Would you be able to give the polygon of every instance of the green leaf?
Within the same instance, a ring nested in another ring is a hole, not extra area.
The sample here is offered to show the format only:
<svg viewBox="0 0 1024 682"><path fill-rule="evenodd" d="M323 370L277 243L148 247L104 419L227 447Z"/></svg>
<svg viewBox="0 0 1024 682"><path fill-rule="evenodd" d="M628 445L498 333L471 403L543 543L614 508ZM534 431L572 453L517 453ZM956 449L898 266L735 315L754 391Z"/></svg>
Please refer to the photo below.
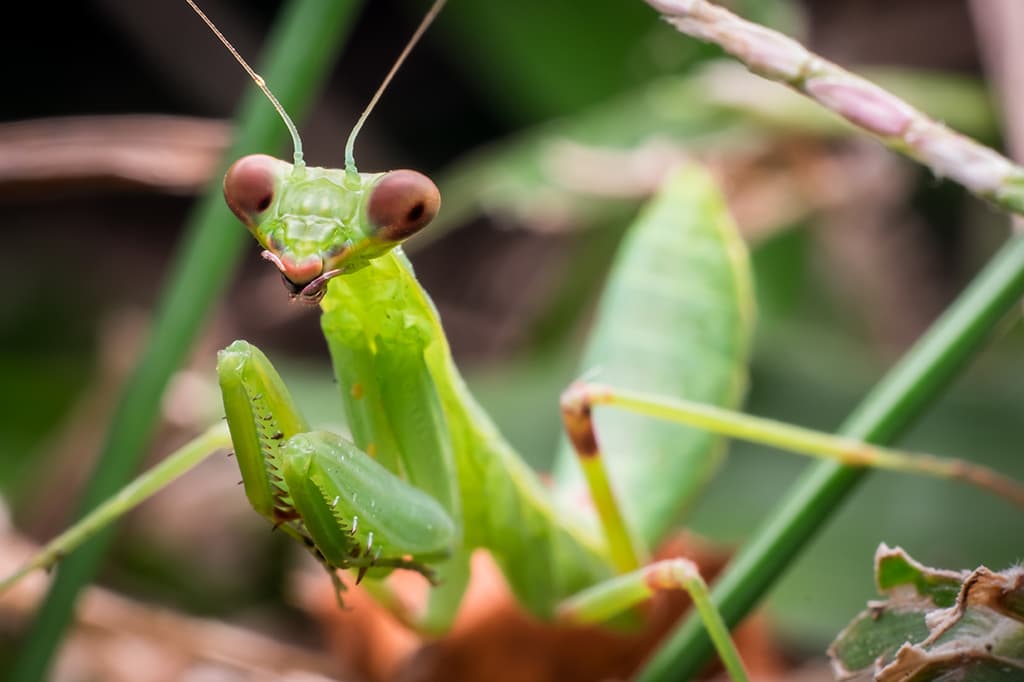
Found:
<svg viewBox="0 0 1024 682"><path fill-rule="evenodd" d="M616 387L635 389L730 407L737 405L744 390L754 314L750 268L746 251L712 178L700 168L690 167L669 177L630 229L616 259L580 369L588 378ZM616 495L635 537L650 548L662 538L714 472L723 452L722 440L703 432L608 409L596 413L596 429ZM577 508L587 489L569 447L564 446L556 463L557 489L564 505Z"/></svg>
<svg viewBox="0 0 1024 682"><path fill-rule="evenodd" d="M496 220L547 230L564 230L628 215L657 188L658 170L679 159L712 151L717 159L731 152L741 155L794 133L825 138L850 136L851 128L838 118L786 89L760 81L736 65L713 61L703 68L686 74L661 76L553 120L518 131L503 141L480 148L451 165L438 180L444 199L444 210L413 243L417 249L483 213ZM970 134L988 139L995 137L994 117L983 86L973 80L923 72L876 70L870 74L915 102L924 103L937 117ZM795 214L813 209L812 205L793 208Z"/></svg>
<svg viewBox="0 0 1024 682"><path fill-rule="evenodd" d="M629 216L654 191L658 169L684 155L741 132L742 113L709 100L709 81L688 76L660 78L602 103L521 131L503 141L475 150L448 168L438 180L446 206L427 232L416 237L417 248L482 213L498 220L550 230L589 224L600 218ZM643 174L626 170L643 161Z"/></svg>

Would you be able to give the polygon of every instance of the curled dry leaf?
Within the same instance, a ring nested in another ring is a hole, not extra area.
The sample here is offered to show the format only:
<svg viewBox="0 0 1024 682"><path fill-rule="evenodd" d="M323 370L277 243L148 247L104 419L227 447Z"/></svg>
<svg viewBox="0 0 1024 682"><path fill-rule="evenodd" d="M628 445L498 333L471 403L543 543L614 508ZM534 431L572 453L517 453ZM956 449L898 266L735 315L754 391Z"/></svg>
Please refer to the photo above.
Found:
<svg viewBox="0 0 1024 682"><path fill-rule="evenodd" d="M1024 678L1024 568L1017 566L996 573L983 566L971 571L951 571L926 567L913 559L903 550L882 544L876 552L876 578L880 591L889 596L886 601L872 603L840 633L828 650L837 679L858 679L868 675L881 682L922 679L979 680Z"/></svg>

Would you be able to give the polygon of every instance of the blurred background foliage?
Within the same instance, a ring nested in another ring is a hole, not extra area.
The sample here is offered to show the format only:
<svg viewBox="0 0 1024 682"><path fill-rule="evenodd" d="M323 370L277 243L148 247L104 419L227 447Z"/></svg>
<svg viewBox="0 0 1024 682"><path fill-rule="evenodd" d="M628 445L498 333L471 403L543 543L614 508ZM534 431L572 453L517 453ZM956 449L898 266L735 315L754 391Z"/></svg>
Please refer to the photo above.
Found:
<svg viewBox="0 0 1024 682"><path fill-rule="evenodd" d="M715 170L754 252L760 317L747 410L829 430L961 288L1006 234L1007 220L965 193L855 135L834 119L725 62L714 49L677 35L639 0L581 4L568 0L497 3L453 0L382 101L356 146L360 169L416 167L438 178L445 204L438 226L409 245L421 279L437 301L458 358L483 402L533 465L545 468L560 438L556 395L580 369L575 363L604 272L623 228L666 169L686 158L699 158ZM131 365L183 217L230 134L226 120L241 92L252 85L182 4L98 0L62 6L57 22L43 5L22 5L8 23L19 26L2 44L7 95L0 102L0 175L5 263L0 272L0 481L17 527L41 540L62 528L103 432L119 382ZM1003 568L1019 558L1024 518L1004 504L960 485L875 473L769 596L771 620L796 650L816 653L873 595L871 558L878 541L903 546L926 565ZM201 614L249 613L259 622L278 612L288 562L235 487L234 463L217 460L155 501L128 523L105 573L105 583ZM737 0L729 5L745 16L800 36L824 55L863 71L957 128L999 147L1003 133L966 5L956 0L792 2L785 0ZM237 279L169 396L154 457L183 442L197 425L220 417L212 371L215 349L241 336L267 349L316 423L337 421L338 408L315 312L289 303L275 275L251 248ZM987 352L902 445L977 460L1023 478L1021 330L1009 323ZM425 8L425 2L377 0L368 4L315 113L303 128L309 162L339 166L346 133ZM686 525L725 545L742 541L807 463L795 456L733 445L731 456ZM245 55L255 57L278 3L210 0L203 6Z"/></svg>

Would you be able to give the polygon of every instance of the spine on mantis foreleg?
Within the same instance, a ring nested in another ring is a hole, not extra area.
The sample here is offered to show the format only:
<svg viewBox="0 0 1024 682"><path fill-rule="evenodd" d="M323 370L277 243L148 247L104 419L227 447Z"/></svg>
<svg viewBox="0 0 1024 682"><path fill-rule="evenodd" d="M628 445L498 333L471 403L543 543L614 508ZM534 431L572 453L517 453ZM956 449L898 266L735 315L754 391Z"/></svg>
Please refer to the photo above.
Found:
<svg viewBox="0 0 1024 682"><path fill-rule="evenodd" d="M256 511L308 546L330 568L408 568L432 575L426 564L450 556L457 539L453 519L432 496L401 480L350 442L327 432L310 432L278 374L261 351L245 341L237 341L219 354L218 371L228 423L247 496Z"/></svg>
<svg viewBox="0 0 1024 682"><path fill-rule="evenodd" d="M321 554L330 566L341 568L353 566L363 569L400 567L420 570L429 575L426 564L449 557L456 539L454 523L449 515L433 497L397 477L350 442L328 431L299 434L288 440L282 449L283 474L294 506Z"/></svg>

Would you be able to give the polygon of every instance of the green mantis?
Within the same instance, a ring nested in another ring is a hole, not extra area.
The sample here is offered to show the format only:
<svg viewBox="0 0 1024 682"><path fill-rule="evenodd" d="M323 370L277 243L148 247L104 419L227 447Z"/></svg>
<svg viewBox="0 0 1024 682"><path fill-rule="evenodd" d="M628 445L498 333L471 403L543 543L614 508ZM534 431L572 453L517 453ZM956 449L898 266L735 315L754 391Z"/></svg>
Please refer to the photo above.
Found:
<svg viewBox="0 0 1024 682"><path fill-rule="evenodd" d="M418 570L439 583L418 626L441 630L451 621L467 578L467 553L474 547L485 547L496 557L520 601L536 615L604 620L648 593L638 589L656 572L642 568L647 550L672 520L672 513L649 514L634 510L636 491L616 476L608 483L590 417L592 403L610 399L617 393L585 387L566 396L565 410L607 538L603 539L557 504L507 444L469 394L455 367L436 311L398 246L429 221L440 202L432 183L417 173L359 174L352 163L337 171L305 167L297 150L295 165L260 155L236 162L224 180L227 202L265 249L265 257L281 271L294 297L322 305L322 324L342 391L352 440L309 429L268 360L253 346L239 341L221 353L218 369L232 439L249 498L257 512L310 549L330 570L353 568L370 578L395 568ZM752 317L749 278L744 253L710 181L697 170L673 178L646 217L636 239L653 265L682 242L721 279L712 286L725 304L701 319L702 331L723 348L721 365L705 390L674 392L731 405L739 399ZM682 309L659 262L648 281L636 283L649 299L663 297L666 309ZM823 441L814 447L853 459L862 451L851 444ZM671 367L647 345L652 367ZM673 394L672 389L651 383L634 389ZM700 465L697 479L707 477L715 456ZM668 570L669 579L658 586L689 584ZM668 484L660 496L682 499ZM763 425L749 433L763 438L771 429ZM625 518L617 510L623 496L628 504ZM878 452L857 462L879 463ZM677 403L679 413L692 415L695 411ZM681 230L688 219L695 231Z"/></svg>

